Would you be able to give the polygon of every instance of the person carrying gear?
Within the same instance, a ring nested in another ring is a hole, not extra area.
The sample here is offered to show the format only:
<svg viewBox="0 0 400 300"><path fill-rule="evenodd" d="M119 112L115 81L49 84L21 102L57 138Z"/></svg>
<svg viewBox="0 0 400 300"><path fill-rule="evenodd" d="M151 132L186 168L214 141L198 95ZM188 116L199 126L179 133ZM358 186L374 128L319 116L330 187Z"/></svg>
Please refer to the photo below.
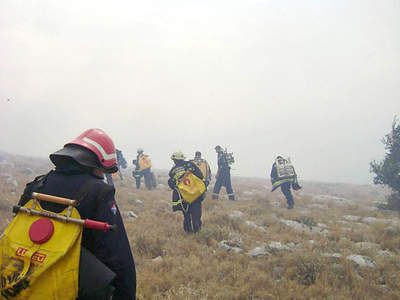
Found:
<svg viewBox="0 0 400 300"><path fill-rule="evenodd" d="M301 187L298 183L297 179L297 175L293 166L289 158L286 159L281 156L277 156L277 157L272 167L270 176L271 178L272 188L271 192L272 192L279 187L281 187L281 190L285 197L287 201L287 208L291 210L294 206L294 201L293 196L291 192L291 187L295 190L301 189Z"/></svg>
<svg viewBox="0 0 400 300"><path fill-rule="evenodd" d="M123 180L123 176L120 168L125 169L127 168L127 162L123 155L121 150L116 149L117 163L118 169L118 173L121 180L122 182Z"/></svg>
<svg viewBox="0 0 400 300"><path fill-rule="evenodd" d="M18 205L23 206L30 203L33 193L42 193L59 197L77 200L76 209L82 219L93 219L115 225L116 231L104 233L83 229L81 244L82 248L80 263L79 299L125 299L136 299L136 279L135 264L121 215L115 200L115 189L103 181L104 173L114 173L118 171L115 147L110 137L100 129L88 129L72 141L66 144L62 149L50 154L49 158L56 168L45 175L36 177L34 181L27 184L23 194L20 199ZM93 281L95 277L98 284L101 280L101 272L90 273L98 269L93 265L101 265L115 274L115 278L107 286L103 286L101 290L97 290L90 285L97 287L96 283L84 281ZM40 202L41 207L49 212L58 213L66 210L66 205L52 202Z"/></svg>
<svg viewBox="0 0 400 300"><path fill-rule="evenodd" d="M126 169L127 167L127 163L123 155L121 150L116 149L117 164L118 170L118 174L122 182L123 180L123 174L122 176L121 168ZM110 173L106 173L105 175L106 179L106 182L110 185L114 186L114 184L112 176Z"/></svg>
<svg viewBox="0 0 400 300"><path fill-rule="evenodd" d="M136 162L134 161L135 166L136 164L135 170L133 174L136 180L136 186L139 190L140 186L140 180L143 175L144 179L145 185L148 190L153 190L156 186L156 182L154 173L151 170L152 164L149 155L145 154L144 153L143 149L139 148L138 150L137 148L137 155Z"/></svg>
<svg viewBox="0 0 400 300"><path fill-rule="evenodd" d="M216 182L214 186L213 193L213 199L218 199L221 187L224 186L228 195L229 200L235 200L235 195L232 187L230 170L231 170L230 164L234 163L234 159L232 153L227 153L227 150L224 151L221 146L217 145L215 149L217 153L218 165L218 169L216 177Z"/></svg>
<svg viewBox="0 0 400 300"><path fill-rule="evenodd" d="M202 208L201 204L204 199L206 188L203 179L203 174L196 164L189 161L185 161L185 155L180 151L172 153L171 158L174 162L174 165L169 173L168 185L173 190L172 195L172 207L173 211L182 211L184 216L183 225L184 231L188 233L196 233L201 229L202 221L201 223Z"/></svg>
<svg viewBox="0 0 400 300"><path fill-rule="evenodd" d="M190 161L197 165L201 171L203 175L203 179L206 185L206 187L208 186L211 180L211 170L209 165L207 161L201 157L201 152L196 150L194 159Z"/></svg>
<svg viewBox="0 0 400 300"><path fill-rule="evenodd" d="M138 163L137 159L131 160L134 167L134 170L132 171L132 175L135 179L136 187L138 189L140 189L141 184L141 180L142 174L140 170L140 167Z"/></svg>

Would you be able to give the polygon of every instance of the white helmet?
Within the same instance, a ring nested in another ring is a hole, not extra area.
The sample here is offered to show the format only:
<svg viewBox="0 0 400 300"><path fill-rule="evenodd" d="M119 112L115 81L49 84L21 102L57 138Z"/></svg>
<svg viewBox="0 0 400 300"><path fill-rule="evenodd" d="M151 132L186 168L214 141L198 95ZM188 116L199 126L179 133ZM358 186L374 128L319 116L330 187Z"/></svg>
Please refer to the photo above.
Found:
<svg viewBox="0 0 400 300"><path fill-rule="evenodd" d="M184 160L185 158L185 157L182 151L176 151L172 153L171 158L173 160Z"/></svg>

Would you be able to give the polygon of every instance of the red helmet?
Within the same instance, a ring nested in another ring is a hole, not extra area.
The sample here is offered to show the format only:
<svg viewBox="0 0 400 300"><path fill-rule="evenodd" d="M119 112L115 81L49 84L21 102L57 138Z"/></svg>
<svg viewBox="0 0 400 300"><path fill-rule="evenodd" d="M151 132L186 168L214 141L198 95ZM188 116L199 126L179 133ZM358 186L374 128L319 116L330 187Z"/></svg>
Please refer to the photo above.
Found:
<svg viewBox="0 0 400 300"><path fill-rule="evenodd" d="M50 159L57 165L58 158L68 157L73 159L80 164L84 166L91 167L103 168L106 172L111 173L118 172L116 152L114 144L112 140L103 130L94 128L96 129L88 129L72 141L66 144L64 148L50 155Z"/></svg>

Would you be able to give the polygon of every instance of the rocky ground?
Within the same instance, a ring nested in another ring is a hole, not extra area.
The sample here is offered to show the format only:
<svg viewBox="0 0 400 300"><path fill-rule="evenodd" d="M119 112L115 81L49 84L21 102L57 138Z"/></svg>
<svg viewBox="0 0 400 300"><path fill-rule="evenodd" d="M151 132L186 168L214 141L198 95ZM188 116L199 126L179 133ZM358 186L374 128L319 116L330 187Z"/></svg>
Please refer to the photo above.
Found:
<svg viewBox="0 0 400 300"><path fill-rule="evenodd" d="M137 265L138 299L366 299L400 299L400 219L397 213L380 209L384 201L385 191L372 186L303 182L304 188L295 194L296 204L294 210L287 210L283 197L279 191L271 192L267 180L252 178L233 178L238 201L229 201L224 197L217 201L213 200L208 196L203 203L203 228L199 234L188 235L183 232L181 212L173 213L170 206L170 191L166 185L165 172L159 172L159 186L155 191L135 190L129 172L125 172L126 179L123 183L116 178L117 200L123 216ZM49 168L48 161L9 156L0 152L0 229L4 228L11 217L10 208L17 200L26 182Z"/></svg>

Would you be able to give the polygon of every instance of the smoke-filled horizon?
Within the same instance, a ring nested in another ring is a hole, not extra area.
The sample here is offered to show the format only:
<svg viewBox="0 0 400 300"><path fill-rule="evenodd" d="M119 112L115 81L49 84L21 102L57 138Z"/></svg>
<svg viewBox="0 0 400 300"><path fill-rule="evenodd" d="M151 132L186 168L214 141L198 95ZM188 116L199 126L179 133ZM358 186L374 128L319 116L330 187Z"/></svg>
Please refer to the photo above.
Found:
<svg viewBox="0 0 400 300"><path fill-rule="evenodd" d="M56 2L47 0L31 2L4 0L0 4L0 150L20 154L43 157L56 150L88 128L99 127L109 133L130 164L140 146L151 156L155 168L168 169L171 165L170 154L181 149L189 159L197 149L209 160L215 173L216 157L214 148L217 143L233 152L236 160L232 174L239 176L269 177L270 168L276 155L290 156L301 179L339 182L370 183L369 161L383 158L384 148L380 140L390 129L393 117L400 114L400 6L398 1L241 1L117 1L82 1Z"/></svg>

